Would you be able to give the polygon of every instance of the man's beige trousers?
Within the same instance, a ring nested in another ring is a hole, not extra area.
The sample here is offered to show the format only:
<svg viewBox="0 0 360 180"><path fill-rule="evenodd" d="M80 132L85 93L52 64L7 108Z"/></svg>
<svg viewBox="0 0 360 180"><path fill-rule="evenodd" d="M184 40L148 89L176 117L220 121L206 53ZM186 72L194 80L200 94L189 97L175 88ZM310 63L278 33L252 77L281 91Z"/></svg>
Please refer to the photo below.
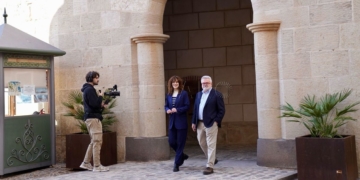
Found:
<svg viewBox="0 0 360 180"><path fill-rule="evenodd" d="M208 128L205 127L203 122L201 121L199 121L197 128L197 138L200 146L208 160L207 165L205 166L213 168L216 154L216 148L218 129L218 127L215 122L212 127Z"/></svg>
<svg viewBox="0 0 360 180"><path fill-rule="evenodd" d="M100 160L100 152L102 144L102 124L100 120L96 118L90 118L85 121L91 140L91 141L86 152L85 159L84 157L84 162L88 163L90 162L92 157L93 157L93 162L95 167L101 165Z"/></svg>

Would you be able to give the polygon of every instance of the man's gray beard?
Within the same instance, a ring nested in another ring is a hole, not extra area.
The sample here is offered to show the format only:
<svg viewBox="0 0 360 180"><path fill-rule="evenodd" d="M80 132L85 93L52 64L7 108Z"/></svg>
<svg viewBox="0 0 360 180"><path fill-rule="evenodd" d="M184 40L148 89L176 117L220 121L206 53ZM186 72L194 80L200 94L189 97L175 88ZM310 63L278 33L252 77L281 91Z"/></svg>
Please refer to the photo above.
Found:
<svg viewBox="0 0 360 180"><path fill-rule="evenodd" d="M209 87L207 88L203 88L203 91L206 92L211 88Z"/></svg>

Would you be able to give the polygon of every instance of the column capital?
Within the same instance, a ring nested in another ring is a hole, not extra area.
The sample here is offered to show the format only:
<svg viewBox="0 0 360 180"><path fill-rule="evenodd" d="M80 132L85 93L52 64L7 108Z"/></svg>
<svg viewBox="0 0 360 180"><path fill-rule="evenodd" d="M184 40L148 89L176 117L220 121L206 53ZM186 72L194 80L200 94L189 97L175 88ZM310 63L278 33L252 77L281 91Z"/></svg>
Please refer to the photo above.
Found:
<svg viewBox="0 0 360 180"><path fill-rule="evenodd" d="M279 29L281 22L282 21L271 21L267 22L261 22L249 24L246 27L253 33L263 31L277 31Z"/></svg>
<svg viewBox="0 0 360 180"><path fill-rule="evenodd" d="M170 36L168 35L156 33L143 33L145 34L141 34L131 37L132 38L130 39L136 43L165 43L167 39L169 39Z"/></svg>

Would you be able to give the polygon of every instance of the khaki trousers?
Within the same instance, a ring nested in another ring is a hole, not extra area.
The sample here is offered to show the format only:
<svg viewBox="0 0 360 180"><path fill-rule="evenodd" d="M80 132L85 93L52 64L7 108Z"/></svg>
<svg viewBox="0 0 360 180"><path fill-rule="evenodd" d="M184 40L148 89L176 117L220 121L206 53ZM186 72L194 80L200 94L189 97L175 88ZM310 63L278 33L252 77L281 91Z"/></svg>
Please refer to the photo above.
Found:
<svg viewBox="0 0 360 180"><path fill-rule="evenodd" d="M208 161L207 162L206 166L209 167L213 168L216 156L216 147L218 130L218 126L214 123L212 127L208 128L205 127L203 122L201 121L199 121L197 128L197 137L199 144L205 155Z"/></svg>
<svg viewBox="0 0 360 180"><path fill-rule="evenodd" d="M100 120L96 118L90 118L85 121L91 140L91 141L86 152L86 154L84 160L85 163L89 163L90 162L92 157L93 157L93 162L94 166L98 166L101 165L100 160L100 152L102 144L102 124Z"/></svg>

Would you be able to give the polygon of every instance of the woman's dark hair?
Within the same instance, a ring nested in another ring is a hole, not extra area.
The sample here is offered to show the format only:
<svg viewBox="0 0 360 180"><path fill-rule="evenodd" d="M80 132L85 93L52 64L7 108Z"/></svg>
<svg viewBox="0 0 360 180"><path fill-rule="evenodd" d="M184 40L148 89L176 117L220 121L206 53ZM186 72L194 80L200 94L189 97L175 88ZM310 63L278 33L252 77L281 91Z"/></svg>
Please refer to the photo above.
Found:
<svg viewBox="0 0 360 180"><path fill-rule="evenodd" d="M168 81L168 93L169 95L173 94L174 90L173 86L172 85L173 82L178 82L179 84L179 93L184 89L183 82L183 80L178 76L172 76Z"/></svg>
<svg viewBox="0 0 360 180"><path fill-rule="evenodd" d="M89 72L88 72L85 78L86 80L86 82L93 82L93 79L97 77L100 77L99 73L95 71L91 71Z"/></svg>

